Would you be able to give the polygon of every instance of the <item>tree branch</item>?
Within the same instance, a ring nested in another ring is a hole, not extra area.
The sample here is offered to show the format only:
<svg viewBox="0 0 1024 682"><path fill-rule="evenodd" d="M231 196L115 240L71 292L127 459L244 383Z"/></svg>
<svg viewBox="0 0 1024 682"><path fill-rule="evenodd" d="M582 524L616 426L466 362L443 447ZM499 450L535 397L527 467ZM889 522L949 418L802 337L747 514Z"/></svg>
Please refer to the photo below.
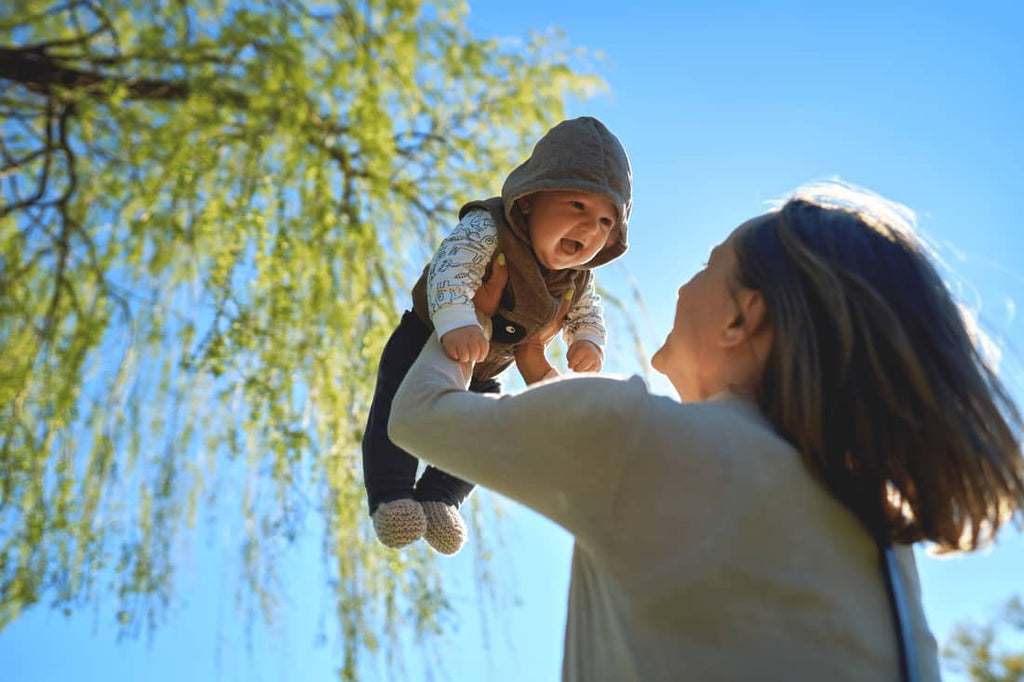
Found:
<svg viewBox="0 0 1024 682"><path fill-rule="evenodd" d="M0 47L0 79L20 83L30 90L44 94L52 94L55 88L75 90L89 90L108 85L119 84L126 88L128 99L156 101L183 100L190 94L187 82L150 79L128 79L92 71L86 71L63 65L59 59L47 54L45 47L37 49Z"/></svg>

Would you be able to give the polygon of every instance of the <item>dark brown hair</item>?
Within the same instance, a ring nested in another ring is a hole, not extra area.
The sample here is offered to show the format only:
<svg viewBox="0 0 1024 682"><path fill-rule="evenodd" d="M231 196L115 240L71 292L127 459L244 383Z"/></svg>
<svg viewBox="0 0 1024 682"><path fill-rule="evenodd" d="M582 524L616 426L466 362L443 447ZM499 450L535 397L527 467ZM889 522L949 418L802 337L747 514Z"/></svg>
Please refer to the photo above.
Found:
<svg viewBox="0 0 1024 682"><path fill-rule="evenodd" d="M932 541L939 551L972 550L989 541L1003 524L1024 514L1024 467L1019 440L1022 419L1006 390L975 347L960 311L900 207L861 190L859 199L830 202L819 195L797 196L737 234L738 284L763 293L774 338L757 396L761 407L778 431L799 449L808 468L883 541L903 542ZM872 214L870 204L884 205L888 210ZM839 185L837 194L851 195L850 187Z"/></svg>

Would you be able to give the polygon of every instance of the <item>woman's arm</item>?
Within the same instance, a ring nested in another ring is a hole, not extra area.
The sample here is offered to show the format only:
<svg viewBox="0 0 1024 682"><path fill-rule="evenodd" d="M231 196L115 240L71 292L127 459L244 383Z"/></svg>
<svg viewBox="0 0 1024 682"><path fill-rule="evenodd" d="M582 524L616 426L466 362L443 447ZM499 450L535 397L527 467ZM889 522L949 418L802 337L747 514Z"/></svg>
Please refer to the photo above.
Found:
<svg viewBox="0 0 1024 682"><path fill-rule="evenodd" d="M407 375L394 400L388 434L396 444L433 465L527 505L579 536L585 536L591 528L606 521L625 467L637 449L649 395L641 378L625 380L602 377L581 377L552 382L516 394L497 397L466 392L468 378L461 365L448 359L433 336Z"/></svg>
<svg viewBox="0 0 1024 682"><path fill-rule="evenodd" d="M546 355L546 348L561 327L572 301L570 291L564 297L561 305L551 322L531 337L518 344L515 348L514 353L516 366L528 386L540 381L560 376L560 372L551 365Z"/></svg>

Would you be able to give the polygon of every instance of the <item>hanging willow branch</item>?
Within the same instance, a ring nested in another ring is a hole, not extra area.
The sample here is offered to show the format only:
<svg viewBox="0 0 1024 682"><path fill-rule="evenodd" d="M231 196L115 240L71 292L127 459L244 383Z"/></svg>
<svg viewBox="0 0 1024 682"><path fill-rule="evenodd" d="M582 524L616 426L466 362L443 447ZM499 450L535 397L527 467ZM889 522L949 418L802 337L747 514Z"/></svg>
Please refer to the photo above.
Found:
<svg viewBox="0 0 1024 682"><path fill-rule="evenodd" d="M460 2L339 2L330 11L296 0L253 4L218 0L184 3L74 1L52 4L20 0L0 11L0 547L0 629L37 602L68 610L113 599L125 633L157 626L174 593L173 546L190 538L197 515L215 516L227 537L238 538L240 589L250 609L268 619L275 613L279 559L313 515L322 520L324 554L344 647L343 677L354 678L360 655L396 633L403 617L418 634L436 632L447 601L431 556L421 550L398 554L379 551L367 527L357 449L379 352L416 272L465 199L490 196L542 131L562 118L565 98L587 95L600 85L579 53L567 51L558 36L534 37L516 49L468 34Z"/></svg>

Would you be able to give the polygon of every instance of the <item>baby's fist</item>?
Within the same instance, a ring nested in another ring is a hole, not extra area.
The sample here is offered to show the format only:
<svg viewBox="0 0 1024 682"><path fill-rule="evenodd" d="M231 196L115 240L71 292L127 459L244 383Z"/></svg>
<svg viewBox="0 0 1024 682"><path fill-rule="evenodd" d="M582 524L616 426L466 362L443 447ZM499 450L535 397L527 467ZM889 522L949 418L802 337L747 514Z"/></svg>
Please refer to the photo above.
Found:
<svg viewBox="0 0 1024 682"><path fill-rule="evenodd" d="M464 363L483 361L487 356L489 349L489 343L482 329L475 325L467 325L452 330L444 334L441 338L441 343L448 357L456 361Z"/></svg>
<svg viewBox="0 0 1024 682"><path fill-rule="evenodd" d="M576 372L596 372L601 370L603 362L603 353L598 346L591 341L587 340L577 340L569 348L566 357L569 368Z"/></svg>

